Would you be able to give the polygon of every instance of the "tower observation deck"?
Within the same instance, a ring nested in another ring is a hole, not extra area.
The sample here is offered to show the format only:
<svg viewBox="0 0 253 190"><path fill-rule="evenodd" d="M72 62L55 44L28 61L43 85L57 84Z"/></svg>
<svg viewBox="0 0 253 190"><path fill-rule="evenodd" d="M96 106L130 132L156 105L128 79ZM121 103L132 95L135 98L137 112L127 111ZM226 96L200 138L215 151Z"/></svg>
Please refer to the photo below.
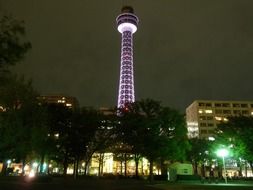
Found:
<svg viewBox="0 0 253 190"><path fill-rule="evenodd" d="M120 108L124 107L126 103L134 102L135 101L134 80L133 59L133 35L137 30L137 26L139 21L138 17L134 14L134 11L132 7L128 6L124 6L121 11L121 13L116 19L118 28L117 28L120 33L122 34L121 45L121 55L120 76L119 84L118 101L118 108Z"/></svg>

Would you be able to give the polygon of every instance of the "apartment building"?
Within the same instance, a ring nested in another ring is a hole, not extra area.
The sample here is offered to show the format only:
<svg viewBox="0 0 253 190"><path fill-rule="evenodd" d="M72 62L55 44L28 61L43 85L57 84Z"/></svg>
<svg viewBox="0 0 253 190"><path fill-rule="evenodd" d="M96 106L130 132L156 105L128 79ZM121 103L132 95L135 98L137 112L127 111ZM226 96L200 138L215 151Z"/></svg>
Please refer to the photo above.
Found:
<svg viewBox="0 0 253 190"><path fill-rule="evenodd" d="M217 127L217 124L223 121L227 121L229 116L241 116L239 115L248 116L253 116L253 101L231 101L199 100L195 100L191 105L186 108L186 118L188 133L188 138L196 138L194 137L203 138L207 138L212 139L214 136L214 131Z"/></svg>

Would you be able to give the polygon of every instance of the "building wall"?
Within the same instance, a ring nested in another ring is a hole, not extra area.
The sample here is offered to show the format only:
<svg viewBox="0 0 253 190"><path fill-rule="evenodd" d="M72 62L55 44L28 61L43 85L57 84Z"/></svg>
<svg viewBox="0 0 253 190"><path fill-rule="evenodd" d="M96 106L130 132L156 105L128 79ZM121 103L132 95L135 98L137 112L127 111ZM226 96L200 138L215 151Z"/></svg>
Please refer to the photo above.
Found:
<svg viewBox="0 0 253 190"><path fill-rule="evenodd" d="M191 138L197 137L200 138L209 138L214 136L214 132L217 127L217 124L223 121L227 121L229 116L253 116L253 101L224 101L202 100L195 100L191 105L187 107L186 112L186 119L188 131L188 137Z"/></svg>

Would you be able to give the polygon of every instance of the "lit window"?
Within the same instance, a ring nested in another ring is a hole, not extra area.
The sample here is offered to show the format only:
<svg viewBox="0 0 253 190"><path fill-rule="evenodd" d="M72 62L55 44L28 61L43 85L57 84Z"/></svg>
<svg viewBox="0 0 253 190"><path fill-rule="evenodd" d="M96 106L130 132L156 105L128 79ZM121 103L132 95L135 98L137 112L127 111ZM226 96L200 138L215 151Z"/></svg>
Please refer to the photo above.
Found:
<svg viewBox="0 0 253 190"><path fill-rule="evenodd" d="M210 141L214 141L216 139L213 137L208 137L209 142Z"/></svg>
<svg viewBox="0 0 253 190"><path fill-rule="evenodd" d="M226 118L223 119L224 121L228 121L228 119Z"/></svg>
<svg viewBox="0 0 253 190"><path fill-rule="evenodd" d="M71 103L67 103L66 105L67 107L71 107L73 105Z"/></svg>
<svg viewBox="0 0 253 190"><path fill-rule="evenodd" d="M212 113L212 110L205 110L205 113L209 113L208 114Z"/></svg>
<svg viewBox="0 0 253 190"><path fill-rule="evenodd" d="M203 113L203 110L201 110L197 111L201 114Z"/></svg>
<svg viewBox="0 0 253 190"><path fill-rule="evenodd" d="M222 119L222 117L217 117L216 115L215 119L218 121L221 121Z"/></svg>

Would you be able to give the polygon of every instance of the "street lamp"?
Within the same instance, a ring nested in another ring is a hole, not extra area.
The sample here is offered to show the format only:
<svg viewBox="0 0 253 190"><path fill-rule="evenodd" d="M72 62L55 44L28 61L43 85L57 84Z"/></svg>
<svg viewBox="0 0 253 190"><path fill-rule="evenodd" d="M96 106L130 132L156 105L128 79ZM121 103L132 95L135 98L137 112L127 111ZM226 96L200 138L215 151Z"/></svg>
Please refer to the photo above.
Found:
<svg viewBox="0 0 253 190"><path fill-rule="evenodd" d="M224 174L225 183L227 184L226 167L225 169L225 157L227 157L229 153L227 149L223 148L224 149L219 149L216 153L218 157L222 157L223 161L223 166L224 172L225 176Z"/></svg>

